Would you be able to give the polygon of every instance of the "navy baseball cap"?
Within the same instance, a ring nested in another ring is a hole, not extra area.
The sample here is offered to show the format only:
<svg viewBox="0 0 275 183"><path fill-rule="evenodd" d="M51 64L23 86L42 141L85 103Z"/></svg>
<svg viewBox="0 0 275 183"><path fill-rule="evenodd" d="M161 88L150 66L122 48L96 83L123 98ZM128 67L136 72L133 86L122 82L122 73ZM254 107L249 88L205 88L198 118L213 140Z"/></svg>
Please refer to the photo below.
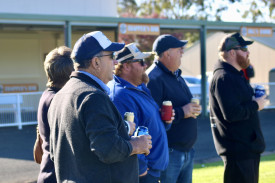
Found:
<svg viewBox="0 0 275 183"><path fill-rule="evenodd" d="M121 50L124 46L126 44L120 43L112 42L100 31L96 31L85 34L76 42L72 51L71 57L73 58L75 62L80 62L84 60L91 59L95 55L102 51L111 51L113 52Z"/></svg>
<svg viewBox="0 0 275 183"><path fill-rule="evenodd" d="M245 47L253 43L253 41L245 41L242 36L238 33L233 33L235 34L232 34L225 38L225 39L222 43L220 47L219 51L228 51L232 49L238 47L236 46Z"/></svg>
<svg viewBox="0 0 275 183"><path fill-rule="evenodd" d="M188 42L187 40L180 40L173 36L168 34L163 34L165 35L161 35L154 41L153 46L153 52L156 52L158 56L159 55L165 51L171 48L177 48L185 46Z"/></svg>

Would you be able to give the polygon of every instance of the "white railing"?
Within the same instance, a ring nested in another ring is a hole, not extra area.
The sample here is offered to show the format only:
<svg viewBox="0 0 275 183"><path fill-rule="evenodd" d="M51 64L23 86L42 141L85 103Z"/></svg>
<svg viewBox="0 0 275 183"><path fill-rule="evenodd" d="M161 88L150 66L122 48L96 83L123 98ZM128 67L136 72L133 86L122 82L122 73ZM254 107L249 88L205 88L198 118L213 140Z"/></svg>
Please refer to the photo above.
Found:
<svg viewBox="0 0 275 183"><path fill-rule="evenodd" d="M22 126L26 125L30 125L37 124L37 110L39 102L39 100L42 94L42 92L31 92L27 93L18 93L0 94L0 127L18 126L19 129L22 129ZM267 96L267 104L265 108L266 109L275 109L275 82L272 82L268 83L251 83L252 87L256 85L262 85L265 87Z"/></svg>
<svg viewBox="0 0 275 183"><path fill-rule="evenodd" d="M30 125L37 124L37 110L39 102L39 100L42 94L42 92L31 92L27 93L16 93L0 94L0 127L18 126L19 129L22 129L22 126L26 125Z"/></svg>

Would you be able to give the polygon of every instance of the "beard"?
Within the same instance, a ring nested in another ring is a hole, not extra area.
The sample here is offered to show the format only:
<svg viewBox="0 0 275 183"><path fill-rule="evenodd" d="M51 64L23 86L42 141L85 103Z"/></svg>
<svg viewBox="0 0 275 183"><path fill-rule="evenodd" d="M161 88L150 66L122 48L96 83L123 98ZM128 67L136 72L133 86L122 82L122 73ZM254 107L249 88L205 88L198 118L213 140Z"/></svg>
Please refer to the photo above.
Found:
<svg viewBox="0 0 275 183"><path fill-rule="evenodd" d="M239 66L243 69L246 69L250 64L250 59L247 57L249 56L245 57L239 54L237 54L237 62Z"/></svg>
<svg viewBox="0 0 275 183"><path fill-rule="evenodd" d="M147 74L145 73L143 73L142 76L142 83L147 84L149 82L149 78Z"/></svg>

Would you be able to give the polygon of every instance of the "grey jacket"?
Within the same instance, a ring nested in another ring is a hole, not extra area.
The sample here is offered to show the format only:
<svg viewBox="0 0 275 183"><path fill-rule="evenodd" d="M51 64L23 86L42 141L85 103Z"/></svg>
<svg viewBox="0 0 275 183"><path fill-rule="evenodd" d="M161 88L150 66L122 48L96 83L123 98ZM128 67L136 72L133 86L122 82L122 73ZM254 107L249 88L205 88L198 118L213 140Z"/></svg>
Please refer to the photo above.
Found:
<svg viewBox="0 0 275 183"><path fill-rule="evenodd" d="M58 182L97 183L134 183L138 182L138 164L137 155L129 156L132 151L132 147L129 141L130 139L125 128L124 122L119 112L100 86L93 80L84 74L73 72L70 79L66 84L56 95L52 101L48 114L48 118L51 130L50 143L50 147L51 157L54 161L56 172L56 177Z"/></svg>

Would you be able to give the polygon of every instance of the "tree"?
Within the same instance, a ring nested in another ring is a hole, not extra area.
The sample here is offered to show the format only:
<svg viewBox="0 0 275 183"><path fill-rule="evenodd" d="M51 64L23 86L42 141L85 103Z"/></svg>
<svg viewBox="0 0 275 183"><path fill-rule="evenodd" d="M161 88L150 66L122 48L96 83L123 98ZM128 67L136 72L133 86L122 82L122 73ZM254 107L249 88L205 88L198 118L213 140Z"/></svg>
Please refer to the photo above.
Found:
<svg viewBox="0 0 275 183"><path fill-rule="evenodd" d="M132 18L136 17L149 18L162 18L164 19L176 17L177 18L183 18L185 15L180 15L179 10L177 13L176 10L170 11L174 3L167 0L155 0L143 1L139 6L135 0L118 0L118 11L121 17L132 17ZM152 45L157 36L141 35L124 35L120 34L118 39L126 44L134 42L137 43L141 51L147 51L152 49ZM189 39L189 46L199 38L199 33L194 31L192 32L182 32L184 31L176 32L171 32L162 32L162 34L170 34L180 39ZM154 57L150 57L150 58L146 60L147 65L150 66Z"/></svg>
<svg viewBox="0 0 275 183"><path fill-rule="evenodd" d="M120 16L125 17L126 14L126 17L128 13L128 17L132 15L136 15L140 8L137 5L136 1L134 0L118 0L118 14L119 12Z"/></svg>
<svg viewBox="0 0 275 183"><path fill-rule="evenodd" d="M268 16L272 19L275 20L275 15L274 11L275 5L275 0L253 0L250 2L250 6L249 9L244 12L243 17L244 18L250 17L249 16L249 14L252 18L253 23L254 22L258 22L262 20L264 20L264 22L267 18L265 17ZM269 14L266 14L266 13L268 9Z"/></svg>
<svg viewBox="0 0 275 183"><path fill-rule="evenodd" d="M216 4L215 0L210 0L206 1L202 0L140 0L140 5L139 8L135 0L118 0L119 13L126 12L130 12L135 13L137 17L141 17L155 13L161 17L162 16L169 18L176 19L209 20L220 20L221 12L227 10L227 4L222 4L216 9L215 14L210 14L215 10L211 7L215 2ZM226 0L227 2L232 3L236 2L241 0ZM131 11L135 8L136 7L135 11Z"/></svg>
<svg viewBox="0 0 275 183"><path fill-rule="evenodd" d="M175 19L199 20L222 21L222 14L226 12L231 5L236 4L240 6L237 7L237 11L243 14L242 17L247 19L248 18L254 22L260 22L267 21L268 18L275 20L274 10L275 6L275 0L216 0L138 0L139 4L134 0L118 0L118 11L120 15L124 12L130 12L137 17L144 17L150 15L154 13L159 15L159 17L165 17ZM245 11L242 10L245 9Z"/></svg>
<svg viewBox="0 0 275 183"><path fill-rule="evenodd" d="M236 11L241 13L243 18L250 18L254 22L266 21L267 17L268 16L274 20L275 20L274 11L275 4L275 0L218 0L220 1L214 0L138 0L140 1L132 0L118 0L118 12L121 17L126 17L153 18L176 19L195 20L199 20L222 21L222 15L228 10L230 5L236 5ZM150 50L154 40L155 40L156 36L140 35L119 35L120 41L123 41L127 44L132 42L136 42L139 46L142 51L146 51ZM189 41L187 47L192 45L196 41L199 39L199 32L194 31L190 32L171 32L162 30L162 34L167 33L173 35L179 39L186 39ZM147 64L150 65L151 64L148 60ZM243 11L244 7L246 9Z"/></svg>

